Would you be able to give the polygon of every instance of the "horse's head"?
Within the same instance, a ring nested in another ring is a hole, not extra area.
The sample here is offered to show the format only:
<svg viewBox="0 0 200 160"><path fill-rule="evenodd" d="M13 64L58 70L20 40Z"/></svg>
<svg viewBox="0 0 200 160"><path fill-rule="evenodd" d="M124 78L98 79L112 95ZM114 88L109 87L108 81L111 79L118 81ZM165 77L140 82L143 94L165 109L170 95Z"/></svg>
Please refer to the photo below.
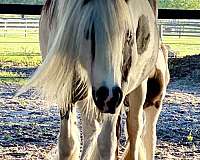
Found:
<svg viewBox="0 0 200 160"><path fill-rule="evenodd" d="M77 36L81 37L82 41L80 41L80 62L83 67L87 71L90 82L92 86L92 96L95 103L101 112L108 113L115 113L116 108L120 105L124 95L126 94L125 86L128 81L129 72L132 66L136 65L138 62L138 57L147 49L150 38L150 33L148 19L144 16L138 17L138 15L132 15L131 8L128 3L132 3L124 0L117 0L113 1L109 0L93 0L87 1L85 0L83 4L79 24L80 28L79 32L84 34Z"/></svg>
<svg viewBox="0 0 200 160"><path fill-rule="evenodd" d="M82 41L80 41L80 63L86 71L88 75L92 88L92 96L95 103L98 108L101 112L108 113L115 113L117 107L120 105L123 98L123 92L122 85L127 79L127 75L124 75L123 70L128 74L130 67L132 59L131 52L134 45L133 27L131 23L128 5L125 1L118 0L114 1L102 0L104 1L93 0L87 1L85 0L82 7L82 11L79 26L81 26L80 31Z"/></svg>
<svg viewBox="0 0 200 160"><path fill-rule="evenodd" d="M116 110L121 103L125 95L135 88L145 79L155 63L156 56L153 52L157 52L154 47L158 40L155 36L156 29L155 18L152 10L147 0L71 0L69 1L63 1L64 4L56 3L54 8L52 21L55 21L49 40L48 45L49 54L39 72L43 73L44 76L39 78L40 80L47 79L44 75L48 75L48 80L43 83L42 87L55 97L64 104L70 101L71 88L70 83L74 68L78 72L80 77L87 77L89 83L89 87L92 91L92 96L95 103L101 112L108 113L115 113ZM46 86L53 86L50 88ZM61 94L64 96L59 96Z"/></svg>

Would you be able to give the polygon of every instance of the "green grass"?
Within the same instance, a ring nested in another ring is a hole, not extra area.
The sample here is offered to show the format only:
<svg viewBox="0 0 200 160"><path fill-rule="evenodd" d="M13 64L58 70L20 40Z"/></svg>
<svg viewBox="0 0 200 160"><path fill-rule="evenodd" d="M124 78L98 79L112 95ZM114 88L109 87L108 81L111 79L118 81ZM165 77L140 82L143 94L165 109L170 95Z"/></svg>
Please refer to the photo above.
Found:
<svg viewBox="0 0 200 160"><path fill-rule="evenodd" d="M14 77L19 77L20 75L16 73L3 71L1 72L0 73L0 77L7 77L5 78Z"/></svg>
<svg viewBox="0 0 200 160"><path fill-rule="evenodd" d="M7 84L14 84L23 85L27 83L28 81L28 79L22 78L16 78L10 77L8 78L0 78L0 83Z"/></svg>
<svg viewBox="0 0 200 160"><path fill-rule="evenodd" d="M14 30L10 31L4 35L3 33L2 35L2 30L0 28L0 68L24 67L36 67L41 64L41 57L39 53L40 53L38 35L38 30L31 30L27 32L27 36L24 35L24 31ZM164 43L169 45L174 52L179 56L182 57L182 56L198 54L200 53L200 37L177 37L167 36L162 38ZM23 78L23 76L24 75L19 75L16 73L10 73L0 72L0 83L16 83L23 84L27 82L27 79ZM19 77L17 78L12 78L14 77ZM22 78L18 78L21 76ZM14 43L11 42L16 42Z"/></svg>
<svg viewBox="0 0 200 160"><path fill-rule="evenodd" d="M190 37L184 36L183 38L183 36L179 38L178 36L166 36L162 38L164 43L169 45L170 46L172 51L174 51L177 55L179 57L188 56L186 55L191 55L200 54L200 37Z"/></svg>
<svg viewBox="0 0 200 160"><path fill-rule="evenodd" d="M41 64L41 56L37 55L38 56L24 56L26 55L19 56L21 55L16 56L10 55L0 55L0 67L2 67L2 68L15 66L20 67L36 67Z"/></svg>
<svg viewBox="0 0 200 160"><path fill-rule="evenodd" d="M20 54L24 54L28 55L31 54L35 54L39 55L40 51L39 47L39 43L38 32L35 30L27 32L27 36L25 38L25 34L21 31L14 30L13 32L9 31L9 33L5 34L5 35L1 33L1 29L0 31L0 54L3 55L10 55L15 54L13 55Z"/></svg>
<svg viewBox="0 0 200 160"><path fill-rule="evenodd" d="M35 34L39 32L36 30L29 31L26 37L25 36L21 31L19 31L13 30L12 32L8 31L10 32L4 36L3 34L0 34L0 67L19 66L34 67L39 65L40 63L41 65L41 59L39 45L38 34ZM14 42L16 43L11 43ZM0 31L1 33L1 29Z"/></svg>
<svg viewBox="0 0 200 160"><path fill-rule="evenodd" d="M16 73L17 72L11 72L1 71L0 74L0 83L11 83L18 84L22 85L26 83L28 80L27 78L23 78L24 76L24 75Z"/></svg>
<svg viewBox="0 0 200 160"><path fill-rule="evenodd" d="M38 30L32 30L27 32L27 36L24 35L24 31L14 30L10 31L4 35L3 33L2 35L2 30L0 30L0 68L24 67L36 67L41 64L41 59L39 45L38 34ZM22 85L26 83L28 79L26 78L22 78L25 77L21 74L15 73L16 72L11 72L1 71L0 74L0 83L11 83L18 84ZM11 43L14 42L16 43Z"/></svg>

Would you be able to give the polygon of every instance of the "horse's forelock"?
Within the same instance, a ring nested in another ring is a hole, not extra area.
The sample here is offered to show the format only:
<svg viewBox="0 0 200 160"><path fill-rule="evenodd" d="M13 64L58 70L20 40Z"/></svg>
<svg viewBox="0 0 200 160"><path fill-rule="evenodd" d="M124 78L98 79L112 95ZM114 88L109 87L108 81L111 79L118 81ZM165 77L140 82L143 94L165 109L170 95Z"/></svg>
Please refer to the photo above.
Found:
<svg viewBox="0 0 200 160"><path fill-rule="evenodd" d="M91 58L89 63L94 62L93 64L96 65L96 62L103 65L107 66L108 71L113 72L112 68L114 67L114 77L120 77L120 67L118 67L122 64L123 54L123 47L126 33L129 31L133 33L133 28L127 3L124 1L119 1L103 0L99 1L92 0L87 2L83 8L82 6L82 10L85 15L81 13L82 19L82 24L78 26L82 26L78 32L80 34L85 33L85 35L81 41L91 40L91 47L89 52ZM92 10L88 13L89 8ZM94 3L89 3L92 1ZM129 55L127 59L130 57Z"/></svg>
<svg viewBox="0 0 200 160"><path fill-rule="evenodd" d="M68 32L61 34L63 38L70 37L71 40L67 42L75 41L76 45L75 51L74 49L75 54L80 51L79 47L82 42L89 39L92 40L92 45L101 45L99 46L93 46L92 51L98 50L102 50L103 45L105 47L109 45L110 48L113 48L113 41L118 41L114 36L118 35L121 31L121 29L126 27L127 29L131 30L130 15L128 15L128 9L127 5L125 1L121 1L101 0L102 1L96 0L83 0L76 3L72 2L66 5L72 10L65 13L63 13L67 15L61 15L67 19L63 19L63 21L66 21L65 27L66 26L65 30L71 31L70 35L64 35ZM74 7L70 7L68 6L76 6ZM84 3L86 5L83 7ZM108 49L107 47L103 49ZM93 2L95 3L88 3Z"/></svg>
<svg viewBox="0 0 200 160"><path fill-rule="evenodd" d="M98 41L98 37L102 37L103 35L107 34L107 37L103 37L106 38L111 44L114 37L111 36L116 35L116 33L120 33L120 32L123 27L124 31L127 27L127 30L131 30L133 29L131 25L130 19L129 10L126 3L122 1L111 1L103 0L99 1L91 0L85 0L84 2L85 4L91 1L96 2L89 5L93 8L93 12L89 12L94 15L90 16L88 16L89 18L87 19L83 16L84 21L88 21L87 25L85 28L86 30L90 29L91 30L93 29L93 25L97 28L95 32L95 35L97 38L96 40ZM87 7L82 9L86 9L87 11ZM87 33L92 33L92 31L91 31ZM89 22L89 26L88 24Z"/></svg>
<svg viewBox="0 0 200 160"><path fill-rule="evenodd" d="M93 51L97 54L101 56L102 52L103 51L107 50L103 56L107 56L109 62L111 60L108 54L109 50L114 49L111 54L117 59L112 61L119 66L120 59L115 56L114 51L119 52L122 47L122 43L113 45L113 43L118 41L117 38L119 38L117 32L121 32L121 27L126 24L125 20L127 20L126 15L128 18L127 10L125 2L108 0L90 0L95 3L89 3L83 7L83 1L77 0L47 0L44 8L49 12L52 12L52 8L56 14L52 20L57 24L57 29L52 28L51 32L55 32L55 34L49 34L54 36L50 38L48 43L51 44L48 49L48 55L43 64L35 75L30 82L29 86L36 86L41 89L44 94L50 97L49 99L52 99L56 97L56 102L62 106L66 103L72 102L71 91L72 88L71 83L74 71L76 68L77 61L76 60L80 57L84 57L88 53L83 53L83 56L79 54L81 54L81 44L86 41L85 33L86 29L89 29L90 37L93 33L93 41L95 41ZM84 81L88 78L85 72L80 69L80 79ZM91 53L91 48L88 48L88 52ZM47 18L50 14L44 14ZM91 60L92 62L92 56L90 56ZM85 63L91 63L90 61ZM57 96L58 94L63 96Z"/></svg>

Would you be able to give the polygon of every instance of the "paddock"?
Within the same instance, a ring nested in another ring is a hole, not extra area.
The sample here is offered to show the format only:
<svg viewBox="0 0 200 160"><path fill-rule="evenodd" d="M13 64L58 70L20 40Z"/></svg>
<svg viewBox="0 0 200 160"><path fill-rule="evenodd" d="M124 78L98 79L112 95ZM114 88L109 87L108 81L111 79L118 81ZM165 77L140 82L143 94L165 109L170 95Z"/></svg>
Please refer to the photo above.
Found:
<svg viewBox="0 0 200 160"><path fill-rule="evenodd" d="M11 60L2 59L0 62L0 69L1 73L0 77L0 121L1 125L0 132L0 159L45 159L47 153L55 147L59 128L59 112L55 107L48 111L44 106L48 104L42 99L38 93L34 93L35 97L29 97L34 90L33 90L16 99L11 98L19 88L26 80L40 63L41 62L40 57L34 57L34 54L30 56L36 58L33 63L29 58L25 63L23 58L18 62L16 57ZM158 123L158 127L157 131L158 135L158 140L156 154L157 159L200 159L200 139L199 135L200 127L199 113L200 101L199 83L200 75L198 66L200 66L198 60L200 56L195 55L191 57L178 58L170 60L170 69L173 74L171 78L171 82L168 88L162 112ZM27 14L33 14L33 10L38 14L41 6L36 9L32 6L28 9L23 8L28 6L11 6L19 9L14 9L15 13L11 13L11 8L1 10L1 4L0 6L0 12L12 14L20 13ZM1 36L0 46L5 45L4 35ZM164 18L164 16L167 11L160 10L160 18ZM123 135L120 140L123 151L123 146L125 142L125 138ZM173 13L171 18L180 15L169 10L168 12ZM81 120L79 114L78 115L80 129L81 131ZM191 12L195 19L195 12ZM185 14L181 14L187 18ZM171 17L165 17L169 19ZM38 52L38 50L33 51Z"/></svg>

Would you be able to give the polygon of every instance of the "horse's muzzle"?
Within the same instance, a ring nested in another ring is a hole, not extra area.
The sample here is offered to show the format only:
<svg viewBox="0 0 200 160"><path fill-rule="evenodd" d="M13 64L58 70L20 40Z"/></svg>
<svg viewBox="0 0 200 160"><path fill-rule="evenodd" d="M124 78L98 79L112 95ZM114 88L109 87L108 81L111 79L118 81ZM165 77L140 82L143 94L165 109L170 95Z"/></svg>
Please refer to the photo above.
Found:
<svg viewBox="0 0 200 160"><path fill-rule="evenodd" d="M120 104L122 100L123 96L123 93L120 87L113 87L111 92L113 93L109 94L109 88L105 87L107 86L103 86L96 90L93 87L92 93L93 99L95 103L95 104L100 111L100 112L105 113L115 114L115 112L117 108Z"/></svg>

